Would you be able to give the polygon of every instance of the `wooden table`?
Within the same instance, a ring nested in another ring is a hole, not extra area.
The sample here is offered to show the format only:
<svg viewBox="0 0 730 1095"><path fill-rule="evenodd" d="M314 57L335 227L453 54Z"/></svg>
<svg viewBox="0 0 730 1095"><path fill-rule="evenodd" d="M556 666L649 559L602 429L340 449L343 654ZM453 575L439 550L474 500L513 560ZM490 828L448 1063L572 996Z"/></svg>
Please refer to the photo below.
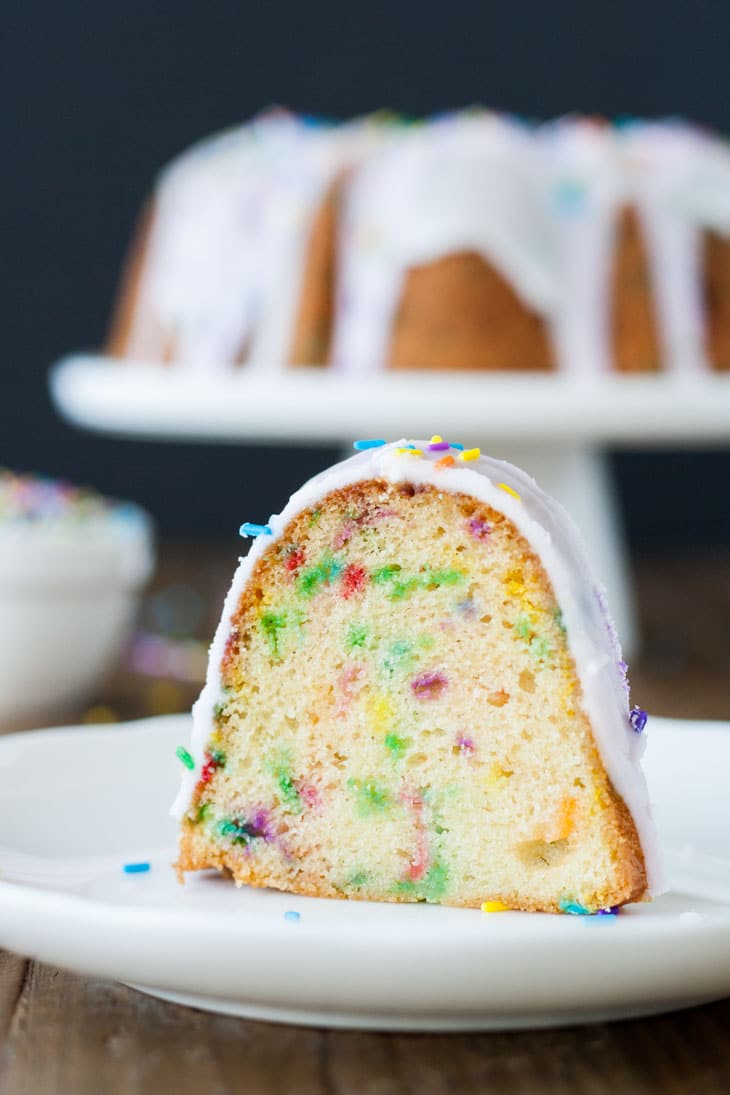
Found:
<svg viewBox="0 0 730 1095"><path fill-rule="evenodd" d="M647 1092L729 1095L730 1089L730 1000L658 1018L551 1031L470 1035L389 1035L309 1030L220 1017L153 1000L131 989L62 972L0 951L0 1095L124 1095L136 1093L223 1095L230 1092L325 1095L354 1092L370 1095L458 1095L462 1093L558 1093L628 1095ZM660 714L730 719L730 558L696 557L643 560L635 569L646 651L631 675L636 701ZM227 581L236 546L222 548L169 544L163 553L157 587L185 581L214 599ZM99 698L127 718L144 713L144 681L120 672Z"/></svg>

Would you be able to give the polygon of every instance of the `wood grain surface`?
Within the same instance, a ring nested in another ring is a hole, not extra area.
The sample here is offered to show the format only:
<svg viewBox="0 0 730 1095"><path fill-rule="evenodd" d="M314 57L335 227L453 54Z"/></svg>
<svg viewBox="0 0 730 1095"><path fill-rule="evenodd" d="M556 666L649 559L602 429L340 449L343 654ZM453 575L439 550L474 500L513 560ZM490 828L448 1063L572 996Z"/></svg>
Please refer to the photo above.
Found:
<svg viewBox="0 0 730 1095"><path fill-rule="evenodd" d="M536 1093L582 1095L632 1095L648 1092L697 1095L730 1094L730 1000L652 1019L547 1031L466 1035L395 1035L309 1030L216 1016L157 1001L131 989L56 970L0 951L0 1095L188 1095L265 1095L291 1092L303 1095L434 1095ZM730 562L727 558L696 557L645 560L637 568L637 587L645 647L632 675L635 700L663 715L730 718ZM172 545L165 550L158 583L185 581L206 591L225 585L230 573L232 552ZM122 718L144 713L143 682L120 672L98 700L113 705Z"/></svg>

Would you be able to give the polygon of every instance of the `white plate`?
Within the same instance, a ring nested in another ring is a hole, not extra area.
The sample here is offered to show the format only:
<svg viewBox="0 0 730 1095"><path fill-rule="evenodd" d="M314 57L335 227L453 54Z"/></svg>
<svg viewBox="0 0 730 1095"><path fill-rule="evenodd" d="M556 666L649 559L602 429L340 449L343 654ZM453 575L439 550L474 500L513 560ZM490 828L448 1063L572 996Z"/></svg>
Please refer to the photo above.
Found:
<svg viewBox="0 0 730 1095"><path fill-rule="evenodd" d="M730 375L587 376L469 373L381 373L362 377L340 374L327 369L185 369L115 360L98 355L76 354L56 363L50 377L51 394L59 411L75 425L117 435L190 440L339 442L357 437L431 436L435 422L442 433L488 441L491 448L504 442L621 443L635 447L663 442L727 440L730 436Z"/></svg>
<svg viewBox="0 0 730 1095"><path fill-rule="evenodd" d="M188 739L188 718L176 715L118 727L57 729L0 737L0 946L90 975L118 979L167 998L226 1013L306 1024L383 1029L500 1029L564 1024L654 1013L722 997L730 992L730 796L726 795L730 759L730 724L683 723L653 718L647 768L664 843L670 851L672 891L651 905L631 907L615 919L512 913L485 915L478 911L309 899L236 887L215 875L195 876L180 888L170 868L176 828L166 812L179 775L173 747ZM149 874L124 875L124 863L149 859ZM300 912L299 921L284 917L287 911Z"/></svg>

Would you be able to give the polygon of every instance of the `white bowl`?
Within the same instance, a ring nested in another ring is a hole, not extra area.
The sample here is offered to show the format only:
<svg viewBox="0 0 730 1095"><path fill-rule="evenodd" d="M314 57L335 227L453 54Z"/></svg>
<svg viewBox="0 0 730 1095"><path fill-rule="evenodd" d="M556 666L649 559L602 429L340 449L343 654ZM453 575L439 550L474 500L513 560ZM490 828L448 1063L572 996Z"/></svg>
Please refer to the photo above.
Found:
<svg viewBox="0 0 730 1095"><path fill-rule="evenodd" d="M154 559L151 522L140 509L127 503L109 506L109 510L70 521L52 516L31 521L0 521L0 730L32 722L57 721L64 713L81 707L93 694L115 663L128 637L142 590L152 571Z"/></svg>

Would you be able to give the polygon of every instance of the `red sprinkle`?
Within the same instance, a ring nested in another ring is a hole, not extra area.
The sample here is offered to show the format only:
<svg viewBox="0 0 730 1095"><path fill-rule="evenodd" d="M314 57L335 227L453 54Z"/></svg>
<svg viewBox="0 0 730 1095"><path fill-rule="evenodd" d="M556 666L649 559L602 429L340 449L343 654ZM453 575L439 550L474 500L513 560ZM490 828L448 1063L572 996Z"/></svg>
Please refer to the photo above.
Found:
<svg viewBox="0 0 730 1095"><path fill-rule="evenodd" d="M297 548L288 553L285 559L285 566L288 571L295 572L302 567L305 561L305 554L303 549Z"/></svg>
<svg viewBox="0 0 730 1095"><path fill-rule="evenodd" d="M367 575L364 567L354 564L349 564L343 573L342 578L342 589L343 595L346 599L363 589Z"/></svg>
<svg viewBox="0 0 730 1095"><path fill-rule="evenodd" d="M219 762L207 751L205 754L205 760L201 770L201 774L198 783L198 787L203 787L208 784L219 766Z"/></svg>

